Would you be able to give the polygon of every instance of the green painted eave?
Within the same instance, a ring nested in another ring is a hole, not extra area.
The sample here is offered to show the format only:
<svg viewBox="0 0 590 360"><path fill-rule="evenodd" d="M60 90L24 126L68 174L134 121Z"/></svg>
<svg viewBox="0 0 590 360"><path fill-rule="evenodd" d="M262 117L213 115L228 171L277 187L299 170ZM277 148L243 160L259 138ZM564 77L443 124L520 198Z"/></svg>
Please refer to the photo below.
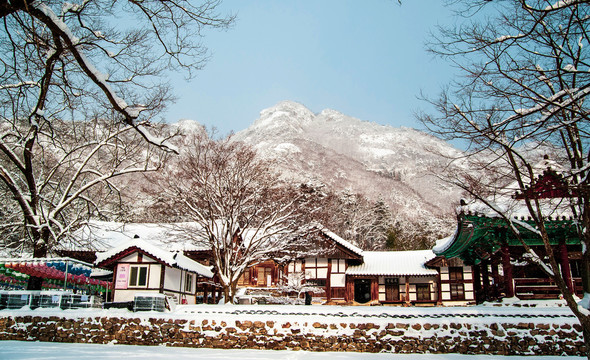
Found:
<svg viewBox="0 0 590 360"><path fill-rule="evenodd" d="M461 214L458 219L458 229L447 248L436 253L447 258L459 257L467 263L476 264L486 257L500 249L504 242L511 246L522 246L521 242L512 232L504 219L497 217L489 217ZM568 219L558 220L545 220L545 226L548 232L551 244L556 245L563 241L569 245L576 245L580 243L574 222ZM526 244L530 246L544 245L539 235L523 226L516 224L517 228ZM524 223L533 228L535 227L533 221L520 219L519 223Z"/></svg>

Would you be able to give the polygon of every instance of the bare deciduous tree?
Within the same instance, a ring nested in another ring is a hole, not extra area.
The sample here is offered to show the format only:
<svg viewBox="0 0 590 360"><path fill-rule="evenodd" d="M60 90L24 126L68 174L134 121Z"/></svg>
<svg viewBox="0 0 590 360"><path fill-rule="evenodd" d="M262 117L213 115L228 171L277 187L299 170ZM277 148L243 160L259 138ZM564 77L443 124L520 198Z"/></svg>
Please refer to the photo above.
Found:
<svg viewBox="0 0 590 360"><path fill-rule="evenodd" d="M309 251L308 240L302 233L307 226L307 214L313 210L306 208L299 191L280 180L271 163L257 158L255 152L244 144L227 139L215 141L204 134L196 135L193 146L184 146L180 155L168 169L162 189L185 215L190 223L185 225L185 232L194 243L211 250L213 261L223 289L226 302L234 303L238 280L247 268L264 261L274 259L285 261L291 258L299 258Z"/></svg>
<svg viewBox="0 0 590 360"><path fill-rule="evenodd" d="M35 1L24 0L3 3L0 7L4 30L0 37L2 80L0 87L1 117L11 124L26 118L31 127L28 139L34 138L37 123L54 119L84 120L91 109L111 108L119 114L118 120L132 126L150 142L170 150L176 150L164 139L154 138L146 126L147 114L159 110L170 99L169 86L158 78L170 71L187 70L188 74L201 67L206 59L206 51L200 42L202 29L209 27L228 27L233 17L220 17L215 11L220 1L207 0L198 5L186 0L170 1L151 0L145 1L118 1L88 0L77 3L62 1Z"/></svg>
<svg viewBox="0 0 590 360"><path fill-rule="evenodd" d="M32 253L34 257L45 257L56 244L90 216L106 216L104 212L112 210L105 206L120 196L115 179L124 175L155 170L160 166L162 153L156 146L146 146L141 136L129 125L96 120L76 123L67 123L54 120L50 126L46 123L39 124L34 147L27 148L27 143L22 143L21 128L1 129L4 135L0 144L0 148L5 156L0 159L0 178L7 191L2 199L3 205L11 216L2 217L2 228L14 243L9 246L13 249ZM33 278L28 286L32 289L39 289L38 279ZM18 156L24 153L28 154L24 159Z"/></svg>
<svg viewBox="0 0 590 360"><path fill-rule="evenodd" d="M462 174L454 174L454 181L475 197L484 202L507 222L515 237L520 238L519 231L525 229L542 239L550 264L542 267L556 282L568 305L581 322L587 347L590 343L590 313L587 301L577 302L572 291L563 278L550 243L550 236L546 228L547 218L559 210L549 202L530 196L523 200L526 210L534 223L529 225L516 221L508 210L493 203L489 196L500 195L499 190L510 182L516 185L512 191L523 193L541 174L534 164L540 159L529 155L541 146L554 147L554 160L565 167L565 178L575 196L562 199L560 205L566 204L577 219L578 235L582 244L583 284L586 299L590 293L590 253L584 250L590 247L590 193L588 189L588 170L590 157L587 96L590 91L590 6L587 1L510 0L501 2L477 1L455 1L463 6L458 11L472 15L464 25L442 30L432 45L432 51L456 63L465 76L443 92L439 99L430 101L439 109L440 116L420 115L422 121L435 133L450 139L458 139L468 142L471 157L465 160L469 171ZM530 259L538 263L544 262L528 247ZM478 156L484 154L488 160L482 161Z"/></svg>
<svg viewBox="0 0 590 360"><path fill-rule="evenodd" d="M17 206L21 224L32 243L34 256L44 256L51 245L49 240L56 241L77 222L65 214L80 213L79 205L91 213L98 207L90 188L101 184L113 189L109 179L129 172L151 168L151 149L146 148L145 141L167 151L178 151L164 138L156 137L148 122L171 100L170 88L163 79L167 71L186 70L188 74L201 67L207 56L200 41L202 30L208 27L226 28L232 23L233 17L221 17L215 12L219 1L207 0L197 5L185 0L171 1L120 1L86 0L77 2L16 0L1 2L0 8L3 30L0 34L0 152L1 158L0 179ZM130 165L130 153L139 153L135 139L128 134L131 129L144 138L143 166ZM91 119L110 119L110 124L100 126ZM12 208L10 222L18 221Z"/></svg>

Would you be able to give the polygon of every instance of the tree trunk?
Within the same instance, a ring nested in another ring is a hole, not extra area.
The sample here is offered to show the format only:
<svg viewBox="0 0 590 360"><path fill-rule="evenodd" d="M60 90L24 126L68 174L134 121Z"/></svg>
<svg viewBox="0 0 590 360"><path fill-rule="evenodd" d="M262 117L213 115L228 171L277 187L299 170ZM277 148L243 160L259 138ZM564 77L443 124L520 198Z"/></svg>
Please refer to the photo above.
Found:
<svg viewBox="0 0 590 360"><path fill-rule="evenodd" d="M223 284L223 287L224 301L226 304L231 303L233 304L233 302L231 302L231 294L230 296L231 291L229 286L225 284Z"/></svg>
<svg viewBox="0 0 590 360"><path fill-rule="evenodd" d="M44 231L40 234L33 234L34 238L34 243L33 258L43 258L47 257L47 244L49 237L49 233L46 231ZM42 290L43 278L31 276L28 281L27 286L27 290Z"/></svg>
<svg viewBox="0 0 590 360"><path fill-rule="evenodd" d="M579 317L580 324L582 325L584 342L586 349L586 355L589 360L590 360L590 317L585 317L583 318Z"/></svg>
<svg viewBox="0 0 590 360"><path fill-rule="evenodd" d="M235 297L237 289L237 281L229 284L222 284L223 288L224 298L225 303L228 304L234 304L235 302Z"/></svg>
<svg viewBox="0 0 590 360"><path fill-rule="evenodd" d="M587 250L586 252L582 252L581 266L581 270L582 284L584 295L584 297L586 293L590 294L590 251ZM586 247L588 244L588 242L586 242Z"/></svg>

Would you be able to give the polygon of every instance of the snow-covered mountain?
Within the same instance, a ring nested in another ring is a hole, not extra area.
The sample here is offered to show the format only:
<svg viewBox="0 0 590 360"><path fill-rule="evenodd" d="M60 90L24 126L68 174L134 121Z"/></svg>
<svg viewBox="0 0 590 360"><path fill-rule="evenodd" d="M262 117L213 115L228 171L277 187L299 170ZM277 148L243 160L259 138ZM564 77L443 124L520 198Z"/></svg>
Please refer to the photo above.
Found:
<svg viewBox="0 0 590 360"><path fill-rule="evenodd" d="M425 133L409 128L396 128L360 120L329 109L316 114L297 102L285 101L261 112L260 117L248 128L235 134L235 139L253 145L261 156L276 160L284 176L297 182L324 184L337 191L344 190L361 193L373 200L383 199L394 211L414 219L451 213L451 208L459 199L459 190L451 187L432 174L439 173L448 162L445 156L455 157L461 152L443 141Z"/></svg>

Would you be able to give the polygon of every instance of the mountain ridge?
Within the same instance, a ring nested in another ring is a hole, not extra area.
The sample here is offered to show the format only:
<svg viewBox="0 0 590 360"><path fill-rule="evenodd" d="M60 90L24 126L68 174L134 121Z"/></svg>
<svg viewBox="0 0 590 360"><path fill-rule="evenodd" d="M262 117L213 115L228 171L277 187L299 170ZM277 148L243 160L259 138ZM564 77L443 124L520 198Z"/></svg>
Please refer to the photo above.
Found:
<svg viewBox="0 0 590 360"><path fill-rule="evenodd" d="M234 139L252 145L262 157L277 161L284 178L297 182L313 182L328 186L336 191L350 191L362 194L373 200L384 199L393 210L411 218L450 216L453 208L452 203L459 200L459 189L452 188L437 177L448 164L445 156L451 157L459 155L460 151L449 144L431 135L409 127L396 128L354 118L332 109L325 109L318 113L314 113L302 104L291 101L283 101L260 112L260 117L249 127L235 134Z"/></svg>

